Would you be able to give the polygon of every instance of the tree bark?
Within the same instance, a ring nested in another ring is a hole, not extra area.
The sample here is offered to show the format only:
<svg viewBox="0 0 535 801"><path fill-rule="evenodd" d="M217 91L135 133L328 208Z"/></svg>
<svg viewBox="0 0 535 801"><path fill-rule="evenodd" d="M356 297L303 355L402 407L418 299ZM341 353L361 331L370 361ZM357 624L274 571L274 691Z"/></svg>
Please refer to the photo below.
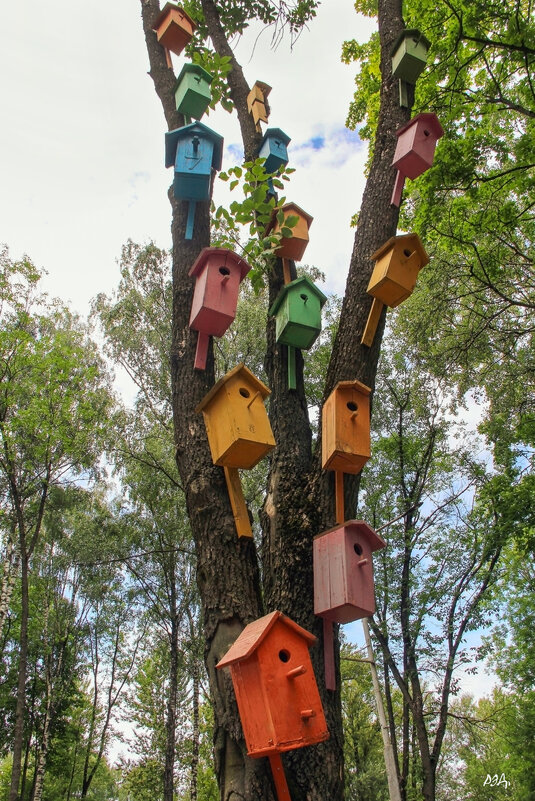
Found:
<svg viewBox="0 0 535 801"><path fill-rule="evenodd" d="M19 660L17 694L13 743L13 762L9 797L9 801L18 801L19 797L24 730L26 677L27 673L28 639L29 595L29 568L24 537L21 542L21 617Z"/></svg>

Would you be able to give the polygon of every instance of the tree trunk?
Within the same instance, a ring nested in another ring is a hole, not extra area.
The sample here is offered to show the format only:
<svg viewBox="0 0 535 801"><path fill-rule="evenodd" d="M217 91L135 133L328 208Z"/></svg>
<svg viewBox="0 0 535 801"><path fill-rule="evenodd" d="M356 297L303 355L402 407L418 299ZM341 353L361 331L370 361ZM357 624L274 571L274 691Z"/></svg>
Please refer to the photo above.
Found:
<svg viewBox="0 0 535 801"><path fill-rule="evenodd" d="M26 699L25 695L27 671L28 639L29 591L29 567L23 535L21 534L21 619L18 677L13 744L13 759L9 797L9 801L19 801L19 788L21 775Z"/></svg>
<svg viewBox="0 0 535 801"><path fill-rule="evenodd" d="M200 722L199 718L200 706L200 687L199 664L198 660L194 657L192 675L192 715L193 721L192 744L190 791L190 801L197 801L198 792L198 774L200 743Z"/></svg>
<svg viewBox="0 0 535 801"><path fill-rule="evenodd" d="M20 560L20 554L16 547L14 535L10 535L7 540L6 551L3 562L3 567L2 578L0 586L0 641L1 641L3 629L9 612L9 608L19 564Z"/></svg>
<svg viewBox="0 0 535 801"><path fill-rule="evenodd" d="M179 632L176 611L176 595L173 591L175 587L173 580L171 585L172 599L171 603L174 613L171 623L170 650L170 669L166 721L166 736L163 801L173 801L174 795L174 774L176 743L176 716L179 646Z"/></svg>

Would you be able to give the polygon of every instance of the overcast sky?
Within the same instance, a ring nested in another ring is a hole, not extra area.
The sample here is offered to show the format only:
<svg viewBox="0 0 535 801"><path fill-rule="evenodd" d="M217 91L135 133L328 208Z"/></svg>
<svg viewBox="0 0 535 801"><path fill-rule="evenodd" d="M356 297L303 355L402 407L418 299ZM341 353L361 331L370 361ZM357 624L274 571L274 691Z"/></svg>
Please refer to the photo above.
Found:
<svg viewBox="0 0 535 801"><path fill-rule="evenodd" d="M51 0L47 3L3 3L0 14L3 36L0 58L2 87L0 241L8 245L12 259L25 254L48 273L46 288L85 315L91 298L100 291L111 292L118 282L117 258L126 239L142 242L152 239L161 247L170 247L170 207L166 196L173 172L164 168L164 116L150 80L138 0L115 0L105 6L64 0ZM343 292L354 234L348 222L360 205L366 149L355 132L345 129L345 120L354 85L355 66L340 63L341 43L348 38L366 39L375 24L357 15L350 0L329 0L291 50L288 38L273 51L270 30L253 32L235 44L249 84L259 78L272 86L270 126L282 128L291 138L289 149L290 166L297 168L286 196L315 217L304 262L316 265L328 275L327 289ZM236 117L220 109L202 120L225 138L223 169L233 165L240 138ZM225 184L216 180L215 200L225 199ZM176 75L185 62L185 56L172 56Z"/></svg>

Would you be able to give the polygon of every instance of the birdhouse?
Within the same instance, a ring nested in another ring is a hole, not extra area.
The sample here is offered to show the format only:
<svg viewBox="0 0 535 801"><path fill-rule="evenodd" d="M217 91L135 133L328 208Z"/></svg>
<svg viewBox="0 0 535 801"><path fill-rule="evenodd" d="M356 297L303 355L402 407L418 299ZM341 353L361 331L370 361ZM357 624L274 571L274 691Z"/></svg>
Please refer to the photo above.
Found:
<svg viewBox="0 0 535 801"><path fill-rule="evenodd" d="M301 277L283 286L269 312L271 316L276 316L276 342L301 349L309 349L317 338L321 330L321 310L327 298L307 277Z"/></svg>
<svg viewBox="0 0 535 801"><path fill-rule="evenodd" d="M251 268L249 264L235 253L227 249L206 247L202 250L188 273L196 279L189 324L191 328L199 332L195 368L205 369L209 336L222 336L235 318L240 284Z"/></svg>
<svg viewBox="0 0 535 801"><path fill-rule="evenodd" d="M267 129L261 142L258 155L265 159L264 167L266 172L273 173L277 171L279 167L288 164L288 159L287 146L291 140L280 128L270 128Z"/></svg>
<svg viewBox="0 0 535 801"><path fill-rule="evenodd" d="M197 407L196 412L202 411L206 427L213 463L224 467L249 469L253 467L276 445L266 410L263 402L271 391L243 365L239 364L218 381Z"/></svg>
<svg viewBox="0 0 535 801"><path fill-rule="evenodd" d="M153 24L153 30L157 33L157 38L161 45L175 54L179 55L190 41L196 28L196 24L181 7L173 3L167 2Z"/></svg>
<svg viewBox="0 0 535 801"><path fill-rule="evenodd" d="M370 409L369 400L370 388L358 381L340 381L324 404L322 412L322 469L337 471L343 473L358 474L370 457Z"/></svg>
<svg viewBox="0 0 535 801"><path fill-rule="evenodd" d="M248 112L252 114L254 123L260 131L259 121L267 123L270 109L267 100L271 87L265 83L260 81L256 81L247 97Z"/></svg>
<svg viewBox="0 0 535 801"><path fill-rule="evenodd" d="M279 233L285 225L285 221L290 217L297 217L297 224L291 228L292 234L290 237L282 237L280 244L275 251L278 257L284 259L290 259L296 261L301 260L309 240L309 228L314 218L294 203L289 203L274 211L271 220L266 229L266 235ZM277 213L282 210L284 217L281 225L277 220Z"/></svg>
<svg viewBox="0 0 535 801"><path fill-rule="evenodd" d="M369 525L362 521L350 520L315 537L313 543L314 589L314 613L335 623L343 624L372 615L375 610L375 599L373 573L372 552L383 548L387 544Z"/></svg>
<svg viewBox="0 0 535 801"><path fill-rule="evenodd" d="M367 290L368 293L389 307L395 307L411 295L414 289L419 272L422 267L429 263L429 258L417 234L414 233L392 237L370 257L376 261Z"/></svg>
<svg viewBox="0 0 535 801"><path fill-rule="evenodd" d="M246 626L224 657L217 663L217 669L229 666L249 756L258 757L279 753L324 741L329 735L308 649L316 642L316 637L276 610Z"/></svg>
<svg viewBox="0 0 535 801"><path fill-rule="evenodd" d="M398 139L392 164L398 171L391 203L399 207L405 177L415 179L432 166L437 142L444 132L436 114L432 113L423 113L418 115L396 132Z"/></svg>
<svg viewBox="0 0 535 801"><path fill-rule="evenodd" d="M198 64L186 63L183 67L178 77L175 87L175 99L177 111L189 118L200 119L206 110L211 100L211 94L210 85L214 77Z"/></svg>
<svg viewBox="0 0 535 801"><path fill-rule="evenodd" d="M392 63L392 76L411 84L415 84L419 76L425 67L430 43L417 29L407 29L402 32L396 41L391 51Z"/></svg>

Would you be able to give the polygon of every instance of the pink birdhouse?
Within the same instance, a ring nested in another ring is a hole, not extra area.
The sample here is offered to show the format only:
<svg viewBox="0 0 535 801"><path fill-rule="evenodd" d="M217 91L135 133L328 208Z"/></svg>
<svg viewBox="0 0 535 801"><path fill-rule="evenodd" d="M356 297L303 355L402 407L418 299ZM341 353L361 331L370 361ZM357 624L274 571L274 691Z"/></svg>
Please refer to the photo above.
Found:
<svg viewBox="0 0 535 801"><path fill-rule="evenodd" d="M189 324L191 328L199 332L194 367L198 369L205 369L208 345L210 336L222 336L235 318L240 284L251 268L247 262L232 251L222 248L206 248L202 250L188 274L196 279Z"/></svg>
<svg viewBox="0 0 535 801"><path fill-rule="evenodd" d="M395 133L398 139L392 166L396 167L398 171L391 202L395 207L400 205L402 192L405 178L415 179L432 166L437 142L444 132L436 114L432 113L423 113L418 115Z"/></svg>
<svg viewBox="0 0 535 801"><path fill-rule="evenodd" d="M314 595L314 613L324 619L325 676L327 689L335 690L335 682L332 627L333 622L342 624L370 616L375 612L375 598L373 574L372 552L383 548L386 544L366 522L350 520L315 537L313 545Z"/></svg>

